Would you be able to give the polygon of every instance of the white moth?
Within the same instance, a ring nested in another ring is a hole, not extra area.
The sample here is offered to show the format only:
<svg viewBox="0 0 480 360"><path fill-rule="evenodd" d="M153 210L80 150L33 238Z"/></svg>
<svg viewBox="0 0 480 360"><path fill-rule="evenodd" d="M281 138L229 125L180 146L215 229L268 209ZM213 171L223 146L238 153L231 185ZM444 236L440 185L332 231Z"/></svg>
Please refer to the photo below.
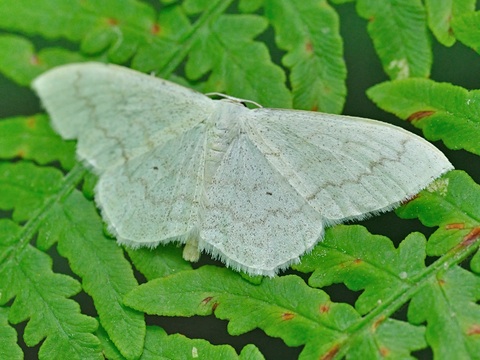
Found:
<svg viewBox="0 0 480 360"><path fill-rule="evenodd" d="M191 244L221 259L228 266L248 273L272 276L290 265L322 239L325 227L352 219L359 219L392 209L424 188L435 179L453 167L442 153L427 141L398 127L373 120L313 112L262 108L248 109L237 99L215 100L185 87L122 67L97 63L63 65L36 78L33 85L50 115L54 129L65 139L78 139L76 155L100 177L96 189L96 201L109 228L120 243L135 247L145 246L152 247L174 241Z"/></svg>

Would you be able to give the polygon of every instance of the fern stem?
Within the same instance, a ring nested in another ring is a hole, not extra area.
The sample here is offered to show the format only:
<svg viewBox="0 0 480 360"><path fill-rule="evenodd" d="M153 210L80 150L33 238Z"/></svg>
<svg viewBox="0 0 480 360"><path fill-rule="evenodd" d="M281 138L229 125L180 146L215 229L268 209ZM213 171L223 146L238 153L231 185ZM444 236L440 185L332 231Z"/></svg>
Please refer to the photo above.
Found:
<svg viewBox="0 0 480 360"><path fill-rule="evenodd" d="M365 336L364 331L371 331L377 327L410 300L420 291L429 284L437 281L441 274L463 261L476 252L480 244L480 238L475 241L465 245L461 243L452 249L443 256L434 262L431 266L427 267L424 271L408 281L411 286L406 289L400 289L391 296L367 315L356 322L345 331L349 334L344 341L344 346L340 346L340 351L336 354L336 358L344 358L348 352L349 346L355 342L353 338Z"/></svg>

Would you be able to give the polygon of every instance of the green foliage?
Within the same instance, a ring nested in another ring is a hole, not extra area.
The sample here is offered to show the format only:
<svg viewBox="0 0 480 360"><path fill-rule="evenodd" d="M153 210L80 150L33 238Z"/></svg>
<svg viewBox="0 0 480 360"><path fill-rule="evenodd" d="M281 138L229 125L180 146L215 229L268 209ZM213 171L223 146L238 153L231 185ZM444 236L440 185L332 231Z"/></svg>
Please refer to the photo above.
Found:
<svg viewBox="0 0 480 360"><path fill-rule="evenodd" d="M265 359L254 345L248 345L242 349L240 355L237 355L234 349L227 345L214 346L204 340L191 340L179 334L168 336L163 329L156 327L148 327L145 342L145 350L141 358L143 360L164 358L169 359L189 359L194 358L217 359L260 360Z"/></svg>
<svg viewBox="0 0 480 360"><path fill-rule="evenodd" d="M479 229L478 224L480 220L480 187L466 174L462 172L453 172L441 180L434 183L412 202L408 203L397 211L400 216L406 218L419 218L425 225L431 227L436 226L440 227L431 235L426 248L428 256L441 256L451 249L467 245L479 235ZM427 210L432 206L437 210L433 213ZM464 198L468 195L468 201Z"/></svg>
<svg viewBox="0 0 480 360"><path fill-rule="evenodd" d="M22 350L16 343L17 339L17 335L15 329L11 327L8 323L8 309L0 306L0 357L4 359L10 359L14 360L19 359L23 359L23 355Z"/></svg>
<svg viewBox="0 0 480 360"><path fill-rule="evenodd" d="M290 78L295 108L311 110L321 109L326 112L333 113L341 113L346 93L345 83L346 70L342 55L342 43L339 31L339 23L337 13L324 1L315 1L309 0L294 2L286 0L265 0L265 13L275 30L278 47L288 52L283 59L283 64L291 70Z"/></svg>
<svg viewBox="0 0 480 360"><path fill-rule="evenodd" d="M263 359L260 349L251 344L242 348L169 334L158 326L146 326L144 314L174 317L213 316L228 322L227 331L234 336L259 328L269 336L281 339L288 347L299 347L300 358L402 359L413 358L418 350L430 348L436 359L480 358L480 251L480 186L464 171L450 171L396 211L403 219L419 219L425 226L436 228L428 238L419 232L410 233L397 247L387 236L373 235L360 225L341 225L328 229L324 239L294 267L296 272L274 278L249 277L218 266L189 264L181 258L182 249L174 245L152 249L122 249L107 234L93 199L96 178L74 160L75 142L62 140L50 127L46 115L7 117L0 121L0 290L0 358L22 359L19 336L27 346L38 346L39 359L168 359ZM130 64L133 68L158 75L202 91L216 91L253 100L270 107L290 107L340 113L346 98L346 70L342 41L356 41L341 37L343 18L338 13L343 6L355 7L366 27L382 67L390 80L371 87L367 95L380 107L420 128L428 140L441 140L450 148L480 155L479 91L426 79L431 74L432 54L430 37L446 46L465 44L480 53L479 16L473 0L415 0L350 0L320 1L252 0L162 0L158 11L145 2L130 0L0 0L0 73L23 87L44 71L61 64L90 60ZM333 284L342 284L358 295L353 305L346 304L333 289ZM92 299L94 310L89 312L80 297ZM406 317L396 316L401 309L406 310ZM360 65L363 54L355 54ZM19 324L26 325L22 336Z"/></svg>
<svg viewBox="0 0 480 360"><path fill-rule="evenodd" d="M75 146L75 142L65 142L50 127L48 118L44 115L35 115L28 117L19 117L7 119L3 119L0 123L0 133L9 135L0 137L0 157L6 159L15 157L26 160L33 160L39 164L44 165L55 161L59 161L62 167L67 170L72 168L75 161L74 156Z"/></svg>
<svg viewBox="0 0 480 360"><path fill-rule="evenodd" d="M207 23L198 33L191 47L185 69L186 76L194 81L211 72L208 80L205 84L205 89L215 89L221 92L232 93L241 98L245 98L249 95L258 102L275 107L291 107L291 97L285 85L285 75L277 66L270 62L268 50L264 44L250 41L265 30L268 24L266 20L256 15L229 15L225 14L219 16L214 23ZM221 39L225 36L230 38L229 42ZM214 57L206 56L209 54L219 54ZM265 84L259 88L256 83Z"/></svg>
<svg viewBox="0 0 480 360"><path fill-rule="evenodd" d="M360 16L369 20L368 30L373 40L377 53L381 60L385 72L393 79L401 79L409 77L425 77L429 76L432 59L431 51L428 41L425 10L420 0L397 0L387 1L365 0L357 0L357 10Z"/></svg>
<svg viewBox="0 0 480 360"><path fill-rule="evenodd" d="M480 35L479 37L480 12L467 12L453 19L452 23L452 27L457 38L459 40L476 51L478 54L480 51Z"/></svg>
<svg viewBox="0 0 480 360"><path fill-rule="evenodd" d="M428 24L431 30L439 42L446 46L451 46L455 43L456 37L460 37L456 28L455 31L455 37L452 31L452 27L451 23L455 22L457 18L461 18L463 14L468 14L474 12L476 1L474 0L459 0L455 1L449 0L444 1L432 0L426 0L425 3L428 14Z"/></svg>
<svg viewBox="0 0 480 360"><path fill-rule="evenodd" d="M114 241L104 238L102 224L98 217L92 202L88 202L79 192L74 190L61 204L57 203L52 206L43 225L39 230L37 244L40 249L45 250L57 242L58 253L68 259L71 269L82 278L82 289L92 297L102 325L108 333L112 341L127 358L136 358L142 353L145 333L145 324L142 314L124 307L121 297L137 285L131 266L126 260L120 247Z"/></svg>
<svg viewBox="0 0 480 360"><path fill-rule="evenodd" d="M44 71L50 68L60 65L72 62L79 62L84 61L84 57L77 53L74 53L64 49L58 48L54 48L42 50L36 53L32 44L25 38L13 35L0 35L0 47L2 50L2 56L0 59L0 68L5 75L21 85L29 85L32 79L39 75Z"/></svg>
<svg viewBox="0 0 480 360"><path fill-rule="evenodd" d="M51 257L27 243L28 233L34 230L28 225L23 228L8 219L2 219L0 226L2 236L0 246L2 258L2 266L0 270L0 287L2 291L0 301L3 306L15 297L7 318L11 323L16 324L29 319L24 335L24 341L29 346L33 346L45 339L39 352L39 358L57 358L56 354L63 354L73 359L101 359L101 350L99 341L92 333L98 325L96 320L80 313L80 306L75 302L68 298L82 290L80 284L70 276L53 273L51 269Z"/></svg>
<svg viewBox="0 0 480 360"><path fill-rule="evenodd" d="M480 90L468 91L460 87L445 83L437 83L432 80L411 78L409 79L397 80L380 84L369 89L368 94L378 106L393 113L399 117L411 121L413 125L422 129L427 139L434 140L442 140L450 148L455 150L464 149L480 156L480 133L478 129L480 125L480 119L477 115L480 111Z"/></svg>
<svg viewBox="0 0 480 360"><path fill-rule="evenodd" d="M306 345L300 358L309 359L321 358L325 354L341 350L344 354L358 358L360 354L366 358L374 357L379 345L387 347L388 351L398 356L409 351L424 347L423 330L394 320L386 321L372 331L367 331L366 326L358 328L358 324L363 321L355 310L347 304L334 304L325 292L307 286L299 276L287 276L264 280L258 285L252 284L230 270L206 266L196 270L183 272L176 275L157 279L140 286L125 297L126 304L150 314L187 316L215 314L217 318L229 320L228 331L234 335L242 334L258 327L270 336L279 337L289 346ZM392 341L398 332L410 335L401 339ZM353 350L347 352L350 345ZM211 281L212 277L216 278L215 282Z"/></svg>
<svg viewBox="0 0 480 360"><path fill-rule="evenodd" d="M301 264L294 266L298 270L306 273L313 272L309 280L310 285L319 288L342 282L350 289L356 291L365 290L357 299L355 307L362 315L370 312L380 304L384 304L391 298L397 299L401 294L417 284L417 278L425 269L425 237L418 233L411 233L396 250L388 237L371 235L363 226L338 226L328 230L324 241L316 246L314 250L303 258ZM371 248L376 248L373 253Z"/></svg>
<svg viewBox="0 0 480 360"><path fill-rule="evenodd" d="M231 346L225 345L214 346L207 341L200 339L189 339L182 335L178 334L168 336L164 330L158 327L148 326L146 333L144 350L140 359L145 360L168 359L183 360L199 358L201 359L250 360L263 360L264 358L257 348L253 345L248 345L244 347L239 356ZM106 333L102 331L99 333L101 342L103 339L105 346L105 354L108 359L123 359L116 349L108 345Z"/></svg>

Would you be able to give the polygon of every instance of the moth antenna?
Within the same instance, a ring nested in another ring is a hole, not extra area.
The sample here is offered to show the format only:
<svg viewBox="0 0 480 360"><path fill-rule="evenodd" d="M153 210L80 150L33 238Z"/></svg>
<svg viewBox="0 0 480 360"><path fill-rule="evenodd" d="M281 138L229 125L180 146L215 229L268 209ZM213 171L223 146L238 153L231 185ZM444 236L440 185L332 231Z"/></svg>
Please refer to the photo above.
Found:
<svg viewBox="0 0 480 360"><path fill-rule="evenodd" d="M238 102L243 104L250 103L260 108L263 108L263 106L256 102L255 101L243 99L227 95L222 93L214 92L204 94L207 96L217 96Z"/></svg>

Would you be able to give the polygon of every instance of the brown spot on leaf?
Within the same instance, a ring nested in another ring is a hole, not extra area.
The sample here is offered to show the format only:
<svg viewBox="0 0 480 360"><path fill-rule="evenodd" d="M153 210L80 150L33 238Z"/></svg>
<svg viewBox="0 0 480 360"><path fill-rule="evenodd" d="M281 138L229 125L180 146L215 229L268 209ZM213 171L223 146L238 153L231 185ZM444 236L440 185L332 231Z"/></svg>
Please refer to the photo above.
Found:
<svg viewBox="0 0 480 360"><path fill-rule="evenodd" d="M435 111L427 110L426 111L422 111L416 112L410 115L407 119L409 122L417 121L426 117L430 116L435 113Z"/></svg>
<svg viewBox="0 0 480 360"><path fill-rule="evenodd" d="M438 279L438 283L441 287L442 286L446 283L445 280L441 279Z"/></svg>
<svg viewBox="0 0 480 360"><path fill-rule="evenodd" d="M330 306L326 304L322 304L319 309L320 311L320 313L325 314L323 313L328 313L330 309Z"/></svg>
<svg viewBox="0 0 480 360"><path fill-rule="evenodd" d="M363 260L358 258L354 260L353 263L355 264L359 264L363 262Z"/></svg>
<svg viewBox="0 0 480 360"><path fill-rule="evenodd" d="M306 52L311 54L312 52L313 54L313 43L312 45L311 41L309 41L305 44L305 48Z"/></svg>
<svg viewBox="0 0 480 360"><path fill-rule="evenodd" d="M446 230L455 229L463 229L465 228L465 224L463 223L450 223L452 224L447 224L445 227Z"/></svg>
<svg viewBox="0 0 480 360"><path fill-rule="evenodd" d="M480 325L478 324L473 324L467 331L467 335L480 335Z"/></svg>
<svg viewBox="0 0 480 360"><path fill-rule="evenodd" d="M119 21L117 19L113 18L108 18L107 20L107 24L111 26L115 26L119 24Z"/></svg>
<svg viewBox="0 0 480 360"><path fill-rule="evenodd" d="M210 296L205 298L201 301L201 305L208 305L206 304L210 303L213 298L213 297ZM215 311L218 306L218 303L216 302L214 302L212 306L212 311Z"/></svg>
<svg viewBox="0 0 480 360"><path fill-rule="evenodd" d="M318 104L316 103L311 107L311 111L318 111Z"/></svg>
<svg viewBox="0 0 480 360"><path fill-rule="evenodd" d="M34 54L30 58L30 64L35 65L33 66L38 66L40 64L40 60L38 56Z"/></svg>
<svg viewBox="0 0 480 360"><path fill-rule="evenodd" d="M17 156L17 157L22 158L24 158L26 153L24 149L20 149L19 151L18 149Z"/></svg>
<svg viewBox="0 0 480 360"><path fill-rule="evenodd" d="M36 120L35 117L29 117L26 121L26 126L31 129L35 128L36 124Z"/></svg>
<svg viewBox="0 0 480 360"><path fill-rule="evenodd" d="M282 316L282 320L286 320L285 321L293 319L296 316L292 313L286 312L288 313L283 313Z"/></svg>
<svg viewBox="0 0 480 360"><path fill-rule="evenodd" d="M476 241L480 236L480 227L476 227L465 236L461 244L463 246L467 246Z"/></svg>
<svg viewBox="0 0 480 360"><path fill-rule="evenodd" d="M386 357L390 354L390 350L389 349L385 347L381 347L379 350L382 357Z"/></svg>
<svg viewBox="0 0 480 360"><path fill-rule="evenodd" d="M158 35L160 32L161 28L159 24L157 23L156 23L152 25L151 30L150 30L152 35Z"/></svg>
<svg viewBox="0 0 480 360"><path fill-rule="evenodd" d="M339 350L339 344L335 345L330 349L319 359L323 360L328 360L333 359L338 352Z"/></svg>
<svg viewBox="0 0 480 360"><path fill-rule="evenodd" d="M372 327L375 332L377 328L384 322L385 318L384 316L381 316L373 323Z"/></svg>
<svg viewBox="0 0 480 360"><path fill-rule="evenodd" d="M208 304L212 299L214 297L206 297L206 298L202 300L201 304L204 305Z"/></svg>

